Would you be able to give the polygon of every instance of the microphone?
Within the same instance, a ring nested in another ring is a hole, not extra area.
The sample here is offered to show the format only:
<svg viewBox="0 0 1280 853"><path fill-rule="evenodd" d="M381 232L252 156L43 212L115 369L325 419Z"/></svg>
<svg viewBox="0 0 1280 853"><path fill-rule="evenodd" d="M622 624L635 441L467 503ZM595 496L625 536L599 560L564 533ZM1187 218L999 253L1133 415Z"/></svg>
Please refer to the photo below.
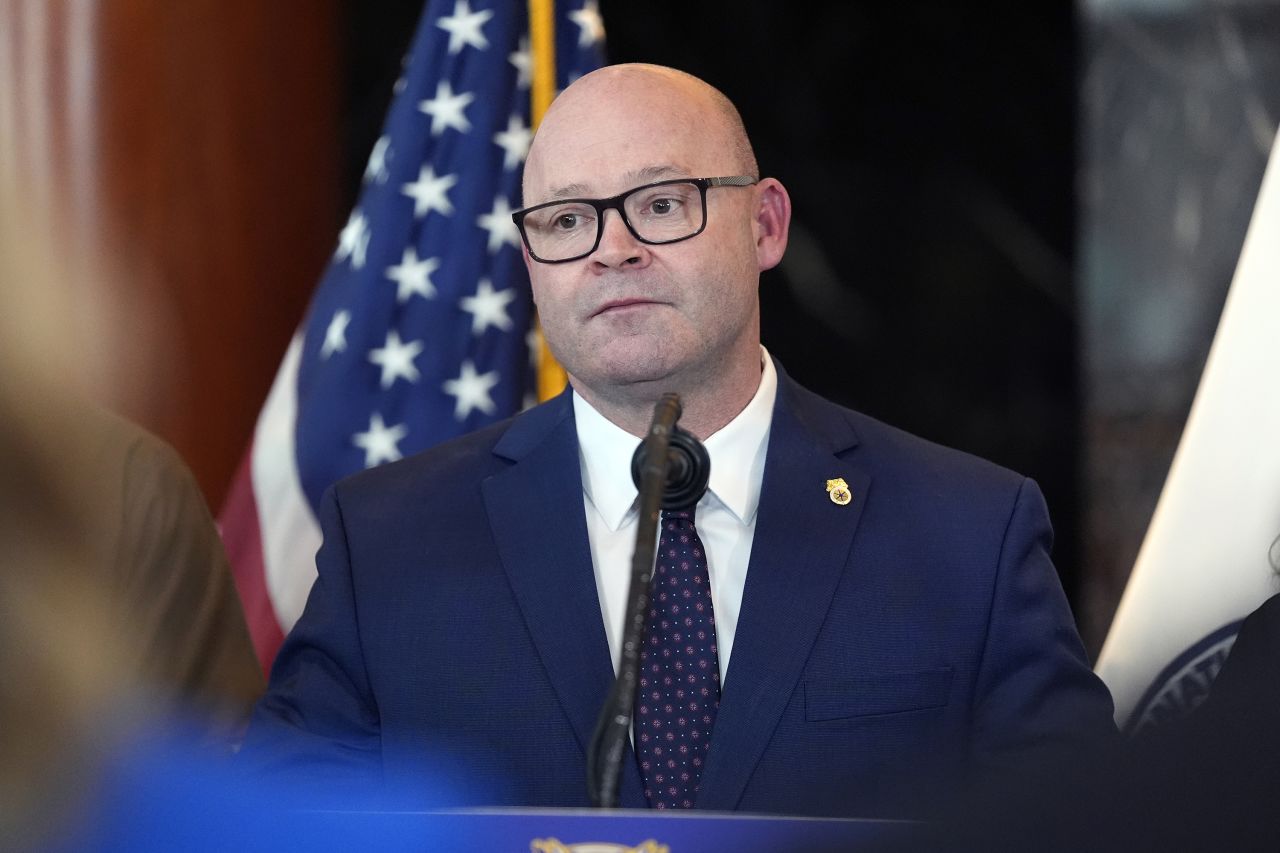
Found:
<svg viewBox="0 0 1280 853"><path fill-rule="evenodd" d="M639 490L639 517L618 674L598 719L587 755L588 793L592 805L611 809L618 804L622 762L632 723L640 654L655 562L659 509L684 510L693 507L706 491L710 470L709 454L693 435L676 426L682 411L678 395L667 392L657 403L649 432L633 456L630 472Z"/></svg>
<svg viewBox="0 0 1280 853"><path fill-rule="evenodd" d="M673 420L670 430L666 455L666 469L660 506L665 510L686 510L694 507L706 491L709 482L710 462L708 453L700 441L690 433L678 427ZM648 441L640 443L633 455L631 465L631 476L637 488L641 488L644 469L651 452L657 452ZM675 404L679 407L678 396L670 395L676 397Z"/></svg>

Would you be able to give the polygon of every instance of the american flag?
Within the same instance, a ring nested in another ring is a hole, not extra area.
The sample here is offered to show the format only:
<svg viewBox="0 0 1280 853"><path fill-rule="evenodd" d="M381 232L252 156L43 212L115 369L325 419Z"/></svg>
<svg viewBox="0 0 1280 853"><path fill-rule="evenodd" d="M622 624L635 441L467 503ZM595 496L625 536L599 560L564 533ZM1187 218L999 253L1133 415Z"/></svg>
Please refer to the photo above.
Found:
<svg viewBox="0 0 1280 853"><path fill-rule="evenodd" d="M400 458L511 415L532 399L535 343L531 299L511 210L519 205L520 173L532 134L530 89L536 72L529 39L529 16L551 0L442 0L428 4L395 90L396 94L365 171L362 192L338 238L336 250L278 372L219 520L257 653L265 668L303 608L315 575L314 556L321 539L315 512L324 489L346 475ZM554 3L556 86L560 87L601 64L603 28L595 0Z"/></svg>

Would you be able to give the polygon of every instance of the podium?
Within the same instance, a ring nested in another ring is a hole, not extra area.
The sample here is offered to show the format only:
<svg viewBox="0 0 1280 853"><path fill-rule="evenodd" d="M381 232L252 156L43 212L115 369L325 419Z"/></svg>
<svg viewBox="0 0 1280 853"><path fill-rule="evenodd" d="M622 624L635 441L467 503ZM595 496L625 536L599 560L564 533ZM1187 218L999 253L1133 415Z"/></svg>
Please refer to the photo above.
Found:
<svg viewBox="0 0 1280 853"><path fill-rule="evenodd" d="M313 830L333 832L331 837L360 838L395 847L440 851L511 853L719 853L723 851L770 851L853 851L904 835L915 824L903 821L805 818L709 812L666 812L637 810L501 809L464 809L423 812L315 812Z"/></svg>

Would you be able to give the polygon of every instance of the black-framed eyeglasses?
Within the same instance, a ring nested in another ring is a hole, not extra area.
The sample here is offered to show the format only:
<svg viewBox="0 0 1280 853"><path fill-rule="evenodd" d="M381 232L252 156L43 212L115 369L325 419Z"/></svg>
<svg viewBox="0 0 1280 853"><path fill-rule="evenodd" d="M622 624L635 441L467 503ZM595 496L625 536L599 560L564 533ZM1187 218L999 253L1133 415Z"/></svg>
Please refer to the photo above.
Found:
<svg viewBox="0 0 1280 853"><path fill-rule="evenodd" d="M605 211L612 209L617 210L626 227L640 242L652 245L674 243L697 236L705 229L707 221L706 193L708 188L720 186L744 187L757 183L757 179L749 176L682 178L659 181L631 189L607 199L572 198L547 202L514 211L512 217L532 258L540 263L561 263L580 259L594 253L602 237Z"/></svg>

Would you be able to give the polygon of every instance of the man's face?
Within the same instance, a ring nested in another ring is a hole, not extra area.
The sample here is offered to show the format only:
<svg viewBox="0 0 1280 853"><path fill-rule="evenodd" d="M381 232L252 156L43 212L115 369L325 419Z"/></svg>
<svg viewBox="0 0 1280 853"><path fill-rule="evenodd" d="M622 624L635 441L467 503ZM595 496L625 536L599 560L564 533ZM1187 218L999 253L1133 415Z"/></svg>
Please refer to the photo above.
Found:
<svg viewBox="0 0 1280 853"><path fill-rule="evenodd" d="M589 257L561 264L545 264L527 260L542 327L551 349L577 384L601 396L652 395L662 385L688 388L715 381L729 359L758 359L758 264L753 217L757 188L708 188L706 230L691 239L667 245L644 245L629 232L616 211L606 211L600 245ZM531 205L561 197L608 198L633 187L669 178L739 175L721 119L700 99L665 81L623 80L566 94L541 127L526 169L524 204Z"/></svg>

